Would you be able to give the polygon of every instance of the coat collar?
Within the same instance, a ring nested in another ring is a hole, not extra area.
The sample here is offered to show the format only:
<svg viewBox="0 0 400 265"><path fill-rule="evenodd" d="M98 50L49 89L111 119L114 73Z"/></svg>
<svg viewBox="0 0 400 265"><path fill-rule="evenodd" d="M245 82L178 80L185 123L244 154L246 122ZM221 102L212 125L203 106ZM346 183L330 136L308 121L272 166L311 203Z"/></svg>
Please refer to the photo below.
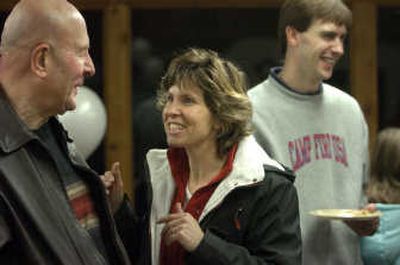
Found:
<svg viewBox="0 0 400 265"><path fill-rule="evenodd" d="M5 153L10 153L18 149L30 141L35 139L39 139L34 132L27 127L23 121L19 118L17 114L14 110L2 89L0 84L0 150ZM56 117L51 117L48 122L55 124L56 128L58 128L57 133L58 136L62 135L66 139L69 151L75 158L76 149L74 145L71 146L72 140L67 133Z"/></svg>

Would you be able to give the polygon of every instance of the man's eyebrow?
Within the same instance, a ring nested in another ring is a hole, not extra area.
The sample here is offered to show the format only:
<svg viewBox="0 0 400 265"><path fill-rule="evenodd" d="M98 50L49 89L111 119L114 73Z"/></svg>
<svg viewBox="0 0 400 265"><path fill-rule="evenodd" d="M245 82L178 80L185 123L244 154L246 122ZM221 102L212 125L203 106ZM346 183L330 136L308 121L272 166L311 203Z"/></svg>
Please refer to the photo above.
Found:
<svg viewBox="0 0 400 265"><path fill-rule="evenodd" d="M321 35L332 36L340 35L341 36L347 36L347 32L341 33L338 32L334 30L330 30L328 29L326 30L321 30L320 33Z"/></svg>

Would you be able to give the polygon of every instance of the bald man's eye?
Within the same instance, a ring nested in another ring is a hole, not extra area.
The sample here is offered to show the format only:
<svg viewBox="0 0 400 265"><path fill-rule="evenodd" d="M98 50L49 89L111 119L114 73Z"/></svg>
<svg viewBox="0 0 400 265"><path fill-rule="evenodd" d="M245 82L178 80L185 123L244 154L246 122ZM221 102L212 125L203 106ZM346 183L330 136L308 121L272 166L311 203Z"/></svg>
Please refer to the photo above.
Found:
<svg viewBox="0 0 400 265"><path fill-rule="evenodd" d="M86 57L90 54L89 53L88 49L81 49L78 51L78 55L81 57Z"/></svg>

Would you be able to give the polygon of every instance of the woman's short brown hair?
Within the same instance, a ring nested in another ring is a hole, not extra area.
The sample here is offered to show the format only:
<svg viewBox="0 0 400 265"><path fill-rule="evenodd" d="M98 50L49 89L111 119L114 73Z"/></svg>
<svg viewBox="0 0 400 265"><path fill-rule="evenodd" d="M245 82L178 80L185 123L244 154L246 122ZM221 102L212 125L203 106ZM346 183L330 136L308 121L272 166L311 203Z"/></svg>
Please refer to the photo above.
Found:
<svg viewBox="0 0 400 265"><path fill-rule="evenodd" d="M244 73L239 70L234 64L227 60L223 59L215 52L210 50L190 48L179 54L171 61L165 74L162 78L158 95L157 104L160 109L164 108L166 101L166 94L170 87L176 85L182 89L191 85L199 88L203 93L205 102L214 118L219 124L221 128L217 135L217 151L220 156L225 155L233 145L237 143L244 137L251 134L251 123L252 109L250 101L246 93L247 89Z"/></svg>

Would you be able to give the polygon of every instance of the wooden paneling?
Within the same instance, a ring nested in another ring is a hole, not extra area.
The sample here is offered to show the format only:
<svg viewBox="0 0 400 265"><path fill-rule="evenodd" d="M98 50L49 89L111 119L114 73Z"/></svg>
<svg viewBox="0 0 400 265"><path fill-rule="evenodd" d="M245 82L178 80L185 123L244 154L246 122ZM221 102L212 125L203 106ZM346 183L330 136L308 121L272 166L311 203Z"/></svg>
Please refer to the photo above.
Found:
<svg viewBox="0 0 400 265"><path fill-rule="evenodd" d="M118 3L116 2L120 2L122 1L112 0L67 0L70 2L80 9L102 9L113 5Z"/></svg>
<svg viewBox="0 0 400 265"><path fill-rule="evenodd" d="M351 33L350 59L351 87L351 92L359 102L364 112L369 126L370 136L370 145L371 149L378 130L378 93L377 70L377 7L374 3L366 1L355 1L352 3L353 19L353 25Z"/></svg>
<svg viewBox="0 0 400 265"><path fill-rule="evenodd" d="M122 4L130 6L132 8L235 8L244 7L242 8L257 7L275 7L281 4L282 0L222 0L218 1L214 0L71 0L69 1L81 9L101 9L118 4ZM17 0L0 0L0 10L10 10L14 4L18 2Z"/></svg>
<svg viewBox="0 0 400 265"><path fill-rule="evenodd" d="M103 38L104 79L104 92L108 115L108 126L106 138L106 160L108 168L114 160L121 162L125 191L132 196L132 190L133 172L132 163L133 159L132 154L132 113L131 74L131 31L130 26L131 21L130 17L131 11L129 7L122 4L118 4L104 9L103 22Z"/></svg>
<svg viewBox="0 0 400 265"><path fill-rule="evenodd" d="M378 6L382 7L387 6L400 6L400 1L398 0L364 0L364 2L367 2L375 4ZM354 0L351 2L360 2L360 0Z"/></svg>
<svg viewBox="0 0 400 265"><path fill-rule="evenodd" d="M133 8L210 8L214 7L229 8L241 7L245 8L250 7L275 7L280 5L283 1L281 0L69 0L79 8L86 9L102 9L108 6L119 4L125 4ZM345 2L351 5L357 2L361 2L373 3L380 6L400 6L400 0L349 0ZM0 0L0 10L9 10L18 0Z"/></svg>
<svg viewBox="0 0 400 265"><path fill-rule="evenodd" d="M244 8L267 7L275 7L279 6L282 2L282 0L224 0L220 1L210 0L150 0L129 0L129 3L132 8Z"/></svg>

